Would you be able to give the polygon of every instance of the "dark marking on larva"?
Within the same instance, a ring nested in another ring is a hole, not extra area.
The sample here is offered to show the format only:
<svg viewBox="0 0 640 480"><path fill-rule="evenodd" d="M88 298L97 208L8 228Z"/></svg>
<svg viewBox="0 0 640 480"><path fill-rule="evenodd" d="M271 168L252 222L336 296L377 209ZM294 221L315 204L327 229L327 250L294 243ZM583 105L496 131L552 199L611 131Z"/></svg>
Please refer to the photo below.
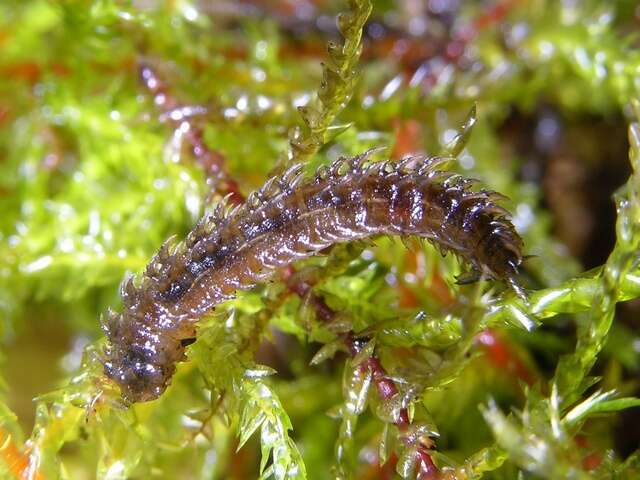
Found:
<svg viewBox="0 0 640 480"><path fill-rule="evenodd" d="M216 305L233 297L237 290L245 290L268 279L277 269L320 252L331 245L381 235L419 236L433 242L443 253L452 252L467 263L484 278L502 280L521 293L515 279L522 261L522 242L510 221L507 212L495 203L503 198L495 192L472 189L473 181L449 172L436 170L436 166L446 159L418 157L407 158L397 163L368 161L369 152L352 159L339 159L328 168L320 168L313 178L303 178L301 165L292 166L281 177L269 180L261 190L250 195L245 203L232 209L222 202L214 214L203 217L182 244L171 239L162 246L141 277L123 282L121 293L124 307L122 313L108 312L102 323L110 343L106 352L105 373L120 385L124 398L131 402L154 400L166 389L175 371L175 363L183 360L186 348L196 336L196 322Z"/></svg>

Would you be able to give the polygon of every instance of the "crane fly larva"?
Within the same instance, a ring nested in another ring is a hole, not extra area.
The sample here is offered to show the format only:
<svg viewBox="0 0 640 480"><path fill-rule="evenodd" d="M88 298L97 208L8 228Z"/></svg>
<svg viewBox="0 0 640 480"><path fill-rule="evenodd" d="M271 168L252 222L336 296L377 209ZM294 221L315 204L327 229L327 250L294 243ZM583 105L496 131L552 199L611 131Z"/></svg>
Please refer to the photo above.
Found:
<svg viewBox="0 0 640 480"><path fill-rule="evenodd" d="M204 216L183 242L167 241L151 261L140 278L127 280L122 284L121 294L124 307L122 313L108 312L102 323L109 340L104 365L106 375L120 385L123 397L130 402L149 401L161 395L174 375L176 362L183 360L186 346L195 341L197 321L218 304L233 297L236 291L248 289L269 277L280 268L317 253L333 244L382 235L417 236L429 240L445 252L453 252L486 278L506 281L518 290L515 277L522 262L522 242L509 219L509 213L495 202L502 196L494 192L472 189L473 181L435 167L449 158L409 157L397 163L369 161L370 151L350 159L340 158L328 167L320 167L314 177L305 178L302 165L294 165L280 176L269 179L260 190L249 195L245 203L232 209L220 204L214 214Z"/></svg>

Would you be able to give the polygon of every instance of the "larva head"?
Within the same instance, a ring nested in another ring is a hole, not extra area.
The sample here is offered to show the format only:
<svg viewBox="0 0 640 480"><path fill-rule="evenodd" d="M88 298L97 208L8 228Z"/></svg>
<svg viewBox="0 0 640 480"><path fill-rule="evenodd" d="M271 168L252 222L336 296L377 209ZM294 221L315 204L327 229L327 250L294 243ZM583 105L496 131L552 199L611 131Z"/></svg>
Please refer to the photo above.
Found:
<svg viewBox="0 0 640 480"><path fill-rule="evenodd" d="M104 370L105 375L119 385L123 399L128 403L142 402L156 399L164 392L175 370L173 363L163 362L156 345L148 341L140 342L138 336L127 331L125 315L109 312L107 321L103 321L103 327L109 339L109 346L105 349Z"/></svg>
<svg viewBox="0 0 640 480"><path fill-rule="evenodd" d="M522 240L510 223L504 219L499 219L489 222L489 228L483 237L479 246L477 255L480 262L484 269L492 278L505 281L517 291L515 279L523 262L522 248L523 246Z"/></svg>

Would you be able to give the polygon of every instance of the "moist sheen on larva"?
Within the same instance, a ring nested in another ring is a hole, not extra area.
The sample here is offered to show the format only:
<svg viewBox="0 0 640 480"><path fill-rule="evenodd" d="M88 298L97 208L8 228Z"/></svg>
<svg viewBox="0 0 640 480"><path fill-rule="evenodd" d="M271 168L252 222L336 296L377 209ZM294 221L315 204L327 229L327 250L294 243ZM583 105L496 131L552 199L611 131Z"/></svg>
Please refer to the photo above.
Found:
<svg viewBox="0 0 640 480"><path fill-rule="evenodd" d="M351 159L341 158L328 167L319 169L314 178L304 178L301 164L289 168L283 175L271 179L258 191L250 195L244 204L230 211L222 204L214 214L203 217L182 243L177 244L171 239L162 246L139 279L127 279L120 288L124 307L122 313L108 312L102 323L109 340L104 364L106 375L120 385L125 400L135 402L155 399L165 390L175 371L176 362L183 360L186 346L196 338L196 322L216 305L233 297L236 291L250 288L269 277L279 268L315 254L333 244L382 235L418 236L431 241L443 251L454 253L486 278L502 280L516 286L515 277L522 262L522 242L511 223L507 212L494 202L502 197L495 192L471 189L472 180L434 168L445 159L413 157L397 162L368 162L369 152Z"/></svg>

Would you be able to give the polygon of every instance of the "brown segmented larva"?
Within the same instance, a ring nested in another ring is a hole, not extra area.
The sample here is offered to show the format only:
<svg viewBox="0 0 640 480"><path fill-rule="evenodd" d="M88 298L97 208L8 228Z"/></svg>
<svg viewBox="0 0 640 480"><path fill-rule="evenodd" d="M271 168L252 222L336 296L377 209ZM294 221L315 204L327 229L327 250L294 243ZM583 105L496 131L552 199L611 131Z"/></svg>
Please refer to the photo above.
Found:
<svg viewBox="0 0 640 480"><path fill-rule="evenodd" d="M268 180L262 188L248 197L245 203L229 211L223 203L214 214L203 217L182 243L177 244L171 239L162 246L139 279L127 279L120 288L124 306L123 313L108 312L102 323L109 340L104 364L106 375L119 384L125 401L135 402L155 399L165 390L175 371L175 363L183 359L186 346L195 340L197 321L216 305L233 297L236 291L248 289L272 275L279 268L315 254L333 244L382 235L420 236L432 242L444 252L453 252L486 278L506 281L516 288L515 277L522 262L522 242L509 219L508 212L495 203L502 195L486 190L473 191L471 180L435 168L444 158L411 157L397 163L368 161L371 151L351 159L341 158L328 167L321 167L313 178L304 178L302 165L291 166L283 175Z"/></svg>

